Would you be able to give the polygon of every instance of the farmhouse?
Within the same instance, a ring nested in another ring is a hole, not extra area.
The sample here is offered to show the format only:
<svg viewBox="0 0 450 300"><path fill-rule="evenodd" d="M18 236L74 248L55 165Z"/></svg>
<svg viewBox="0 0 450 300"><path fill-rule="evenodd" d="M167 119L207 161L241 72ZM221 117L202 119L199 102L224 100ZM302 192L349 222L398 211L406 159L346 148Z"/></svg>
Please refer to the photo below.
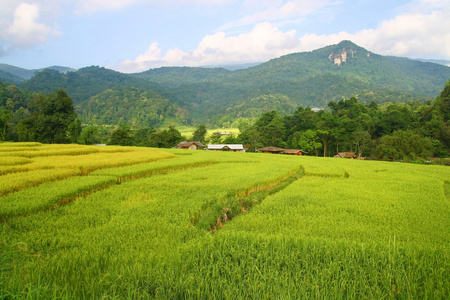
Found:
<svg viewBox="0 0 450 300"><path fill-rule="evenodd" d="M308 152L302 151L304 150L292 149L285 149L283 153L289 155L300 155L300 156L305 154Z"/></svg>
<svg viewBox="0 0 450 300"><path fill-rule="evenodd" d="M220 151L243 152L245 152L245 150L242 144L208 144L207 150Z"/></svg>
<svg viewBox="0 0 450 300"><path fill-rule="evenodd" d="M308 153L307 152L297 149L287 149L276 147L262 147L264 148L256 149L257 152L267 153L278 154L297 155L302 155L306 153Z"/></svg>
<svg viewBox="0 0 450 300"><path fill-rule="evenodd" d="M172 149L183 149L196 150L205 148L205 147L201 142L195 141L197 142L181 142Z"/></svg>
<svg viewBox="0 0 450 300"><path fill-rule="evenodd" d="M279 154L283 153L285 149L284 148L272 147L265 147L257 149L256 148L256 152L269 153L275 154Z"/></svg>
<svg viewBox="0 0 450 300"><path fill-rule="evenodd" d="M358 158L357 154L354 152L339 152L338 154L333 157L338 158L347 158L354 159Z"/></svg>

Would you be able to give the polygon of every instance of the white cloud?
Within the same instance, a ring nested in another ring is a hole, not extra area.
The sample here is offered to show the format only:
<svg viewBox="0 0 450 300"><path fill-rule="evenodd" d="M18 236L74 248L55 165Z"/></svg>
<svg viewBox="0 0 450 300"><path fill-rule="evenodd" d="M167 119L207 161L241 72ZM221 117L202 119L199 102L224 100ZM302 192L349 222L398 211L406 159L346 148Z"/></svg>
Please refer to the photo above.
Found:
<svg viewBox="0 0 450 300"><path fill-rule="evenodd" d="M40 21L40 6L35 4L20 3L15 10L12 24L8 26L5 30L2 30L2 36L11 44L15 47L24 48L44 43L46 42L49 36L55 36L60 34L60 32L45 24Z"/></svg>
<svg viewBox="0 0 450 300"><path fill-rule="evenodd" d="M163 57L162 50L158 48L156 43L152 44L145 54L138 56L134 61L126 60L120 64L119 69L124 72L133 72L142 71L154 67L179 65L198 66L248 62L257 62L267 60L274 57L289 53L300 46L300 41L295 35L296 31L282 32L268 22L264 22L256 25L251 32L234 36L228 36L223 32L219 32L215 34L206 36L198 45L196 50L185 52L177 48L167 51Z"/></svg>
<svg viewBox="0 0 450 300"><path fill-rule="evenodd" d="M59 17L69 14L91 14L106 11L119 11L129 6L147 4L160 7L165 6L169 7L174 4L195 5L208 5L215 6L224 4L235 0L193 0L188 2L184 0L167 0L163 1L157 0L0 0L0 57L16 48L27 48L48 42L48 37L61 35L63 33L57 29L58 26L56 22Z"/></svg>
<svg viewBox="0 0 450 300"><path fill-rule="evenodd" d="M148 69L148 65L156 64L160 65L164 63L161 59L161 49L159 48L157 43L152 43L147 51L143 54L138 56L135 61L126 60L121 63L121 70L125 72L133 72L142 71Z"/></svg>
<svg viewBox="0 0 450 300"><path fill-rule="evenodd" d="M351 40L357 44L366 48L371 51L379 54L409 57L436 58L443 58L450 59L450 9L438 10L440 9L425 13L407 12L392 19L381 22L377 28L362 30L353 34L344 32L328 35L306 35L301 38L302 44L309 49L313 49L327 45L337 43L342 40ZM425 0L422 2L428 2L433 0Z"/></svg>
<svg viewBox="0 0 450 300"><path fill-rule="evenodd" d="M445 57L450 58L450 10L443 10L439 11L434 11L428 14L407 14L398 16L394 19L382 22L378 28L374 30L368 30L361 32L356 35L356 39L369 47L375 52L394 55L414 57L422 56L435 57Z"/></svg>
<svg viewBox="0 0 450 300"><path fill-rule="evenodd" d="M87 13L91 13L99 11L110 10L119 10L125 7L136 4L140 2L144 2L144 0L80 0L75 2L75 12L80 14Z"/></svg>
<svg viewBox="0 0 450 300"><path fill-rule="evenodd" d="M350 40L370 51L380 54L411 57L436 58L445 58L450 59L450 10L448 1L432 0L418 0L395 18L383 21L375 28L371 28L359 31L355 33L341 32L325 35L308 34L298 37L296 30L284 31L277 28L273 23L263 22L257 24L247 33L236 35L228 35L223 31L210 35L205 36L199 43L196 49L186 52L177 48L169 50L165 53L154 42L145 54L137 57L134 61L128 60L122 63L117 69L126 72L134 72L162 66L172 66L176 65L195 66L241 63L264 61L293 52L310 51L324 46L338 43L343 40ZM436 3L436 7L432 9L426 6L431 3ZM282 12L283 5L278 5L278 11ZM300 3L302 1L291 1L292 5ZM248 0L252 4L254 0Z"/></svg>
<svg viewBox="0 0 450 300"><path fill-rule="evenodd" d="M88 13L92 13L100 11L116 11L124 8L130 6L140 4L148 4L162 6L170 6L176 4L183 4L192 6L195 5L214 5L226 3L232 0L190 0L189 2L185 0L167 0L163 1L159 0L66 0L75 3L75 12L81 14Z"/></svg>
<svg viewBox="0 0 450 300"><path fill-rule="evenodd" d="M237 20L229 22L223 25L219 30L225 30L236 27L251 25L263 22L272 21L280 21L284 23L289 22L295 22L308 15L311 15L317 12L322 8L330 4L330 0L317 0L313 1L307 0L298 0L261 2L251 0L253 1L246 1L247 10L252 12Z"/></svg>

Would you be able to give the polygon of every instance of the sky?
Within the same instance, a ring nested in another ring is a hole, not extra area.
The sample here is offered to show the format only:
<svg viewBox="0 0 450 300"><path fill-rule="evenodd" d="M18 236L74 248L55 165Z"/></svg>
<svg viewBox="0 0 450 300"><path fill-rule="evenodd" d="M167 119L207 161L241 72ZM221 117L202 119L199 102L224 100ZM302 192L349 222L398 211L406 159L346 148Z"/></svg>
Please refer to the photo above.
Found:
<svg viewBox="0 0 450 300"><path fill-rule="evenodd" d="M264 62L290 53L310 51L345 40L349 40L377 54L416 58L450 60L450 0L226 0L0 0L0 62L28 69L34 69L57 65L76 69L92 65L104 67L126 73L133 73L163 66L212 66Z"/></svg>

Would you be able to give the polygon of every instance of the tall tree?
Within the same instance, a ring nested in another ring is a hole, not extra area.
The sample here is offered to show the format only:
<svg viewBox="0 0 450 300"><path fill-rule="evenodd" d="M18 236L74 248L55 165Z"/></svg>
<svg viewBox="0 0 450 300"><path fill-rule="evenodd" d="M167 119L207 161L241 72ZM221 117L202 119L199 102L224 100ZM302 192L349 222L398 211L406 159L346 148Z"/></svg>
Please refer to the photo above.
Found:
<svg viewBox="0 0 450 300"><path fill-rule="evenodd" d="M206 139L206 132L207 134L206 126L204 125L199 125L195 131L194 131L192 139L194 141L198 141L204 144Z"/></svg>
<svg viewBox="0 0 450 300"><path fill-rule="evenodd" d="M285 146L283 139L285 132L285 127L283 119L280 114L275 111L267 111L255 122L254 126L259 133L261 138L262 146L276 146L281 147Z"/></svg>
<svg viewBox="0 0 450 300"><path fill-rule="evenodd" d="M91 127L84 128L81 133L78 139L78 143L87 145L91 145L98 142L99 138L98 137L98 128L94 126L89 126Z"/></svg>
<svg viewBox="0 0 450 300"><path fill-rule="evenodd" d="M68 143L76 140L81 130L81 125L74 110L72 99L67 94L64 90L59 90L47 95L39 95L32 100L31 107L32 114L31 117L21 120L18 125L18 130L19 139L25 141L36 141L46 143Z"/></svg>
<svg viewBox="0 0 450 300"><path fill-rule="evenodd" d="M369 144L371 141L371 137L368 131L359 130L354 132L353 132L352 136L354 145L355 145L357 154L358 154L358 157L361 157L363 152Z"/></svg>
<svg viewBox="0 0 450 300"><path fill-rule="evenodd" d="M339 141L343 131L342 124L337 116L327 112L322 112L320 116L317 126L318 130L317 131L318 136L320 137L322 142L324 154L323 155L324 157L328 155L329 143L333 141ZM338 151L338 149L335 150Z"/></svg>
<svg viewBox="0 0 450 300"><path fill-rule="evenodd" d="M183 140L183 138L180 132L173 126L169 126L169 128L168 129L157 132L151 134L150 139L150 146L152 147L165 148L169 148L173 147Z"/></svg>
<svg viewBox="0 0 450 300"><path fill-rule="evenodd" d="M430 138L423 137L416 133L410 130L405 131L399 130L390 135L386 135L381 138L380 139L376 149L376 152L379 157L388 160L401 160L408 161L415 160L419 158L425 158L433 154L433 144Z"/></svg>
<svg viewBox="0 0 450 300"><path fill-rule="evenodd" d="M220 133L219 132L215 132L211 134L210 139L210 143L213 144L220 144L222 140L222 137Z"/></svg>
<svg viewBox="0 0 450 300"><path fill-rule="evenodd" d="M129 146L133 145L133 140L130 127L126 124L120 124L118 128L117 128L112 132L110 140L108 144L111 145Z"/></svg>
<svg viewBox="0 0 450 300"><path fill-rule="evenodd" d="M3 109L2 109L0 113L0 140L3 141L7 140L9 126L10 126L11 117L11 113L9 110Z"/></svg>
<svg viewBox="0 0 450 300"><path fill-rule="evenodd" d="M319 142L319 138L316 131L311 130L307 130L301 135L299 140L298 142L298 146L303 150L307 152L310 152L314 150L316 156L318 156L318 151L322 146L323 145Z"/></svg>

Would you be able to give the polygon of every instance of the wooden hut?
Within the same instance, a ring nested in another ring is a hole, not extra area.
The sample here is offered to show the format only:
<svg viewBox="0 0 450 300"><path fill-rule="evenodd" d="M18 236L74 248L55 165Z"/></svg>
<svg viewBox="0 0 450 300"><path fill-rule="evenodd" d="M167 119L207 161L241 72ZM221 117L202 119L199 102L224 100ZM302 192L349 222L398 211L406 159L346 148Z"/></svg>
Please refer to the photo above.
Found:
<svg viewBox="0 0 450 300"><path fill-rule="evenodd" d="M181 142L172 149L183 149L196 150L205 148L205 147L201 142L195 141L197 142Z"/></svg>
<svg viewBox="0 0 450 300"><path fill-rule="evenodd" d="M308 152L302 151L304 150L292 149L284 149L283 154L292 155L298 155L300 156L305 154Z"/></svg>
<svg viewBox="0 0 450 300"><path fill-rule="evenodd" d="M264 148L256 149L256 152L269 153L275 154L279 154L283 153L285 149L284 148L272 147L262 147Z"/></svg>
<svg viewBox="0 0 450 300"><path fill-rule="evenodd" d="M338 158L347 158L354 159L358 158L357 154L354 152L339 152L338 154L333 157Z"/></svg>
<svg viewBox="0 0 450 300"><path fill-rule="evenodd" d="M277 154L296 155L302 155L308 153L304 151L297 149L287 149L276 147L265 147L261 148L255 150L258 152L267 153Z"/></svg>

